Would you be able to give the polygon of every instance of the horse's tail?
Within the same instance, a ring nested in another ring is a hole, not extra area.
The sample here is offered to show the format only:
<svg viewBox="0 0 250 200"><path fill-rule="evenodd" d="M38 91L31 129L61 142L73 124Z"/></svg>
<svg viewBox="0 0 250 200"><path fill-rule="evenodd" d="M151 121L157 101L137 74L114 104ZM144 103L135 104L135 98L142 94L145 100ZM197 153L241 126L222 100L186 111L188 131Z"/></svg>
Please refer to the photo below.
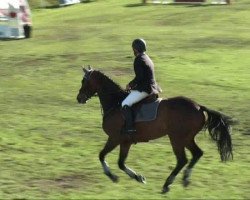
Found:
<svg viewBox="0 0 250 200"><path fill-rule="evenodd" d="M226 161L230 159L233 159L232 145L231 134L231 125L235 122L233 122L232 118L229 117L219 112L212 110L209 109L203 106L200 106L202 111L206 111L208 119L206 120L204 128L208 130L209 134L213 140L217 142L218 152L219 150L220 156L222 161Z"/></svg>

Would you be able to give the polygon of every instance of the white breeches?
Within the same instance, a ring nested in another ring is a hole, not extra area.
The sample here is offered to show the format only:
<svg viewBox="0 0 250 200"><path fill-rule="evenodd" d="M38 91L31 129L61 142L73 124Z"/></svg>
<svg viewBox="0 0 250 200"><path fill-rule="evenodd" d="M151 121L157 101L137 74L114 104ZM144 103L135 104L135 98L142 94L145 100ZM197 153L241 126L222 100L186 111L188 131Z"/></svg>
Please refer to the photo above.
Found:
<svg viewBox="0 0 250 200"><path fill-rule="evenodd" d="M131 90L130 94L124 99L122 103L122 107L126 105L130 107L134 104L140 101L146 97L150 95L149 94L145 92L141 92L136 90Z"/></svg>

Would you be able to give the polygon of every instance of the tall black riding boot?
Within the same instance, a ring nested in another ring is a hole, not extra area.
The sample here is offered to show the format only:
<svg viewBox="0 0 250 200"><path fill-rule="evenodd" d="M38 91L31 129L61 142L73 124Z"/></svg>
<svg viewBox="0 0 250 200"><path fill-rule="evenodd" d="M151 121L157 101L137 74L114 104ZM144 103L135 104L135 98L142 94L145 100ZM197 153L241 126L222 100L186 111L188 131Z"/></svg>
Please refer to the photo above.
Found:
<svg viewBox="0 0 250 200"><path fill-rule="evenodd" d="M134 123L132 109L128 106L126 105L122 107L122 113L125 118L125 125L123 131L124 133L131 134L135 133L136 131L135 126L134 128Z"/></svg>

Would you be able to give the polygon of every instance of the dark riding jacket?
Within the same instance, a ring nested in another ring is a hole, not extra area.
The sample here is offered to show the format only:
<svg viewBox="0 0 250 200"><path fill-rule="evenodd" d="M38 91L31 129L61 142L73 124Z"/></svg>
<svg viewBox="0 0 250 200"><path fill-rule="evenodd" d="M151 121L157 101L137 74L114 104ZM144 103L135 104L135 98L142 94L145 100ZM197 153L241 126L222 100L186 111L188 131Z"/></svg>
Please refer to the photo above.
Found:
<svg viewBox="0 0 250 200"><path fill-rule="evenodd" d="M129 85L133 90L137 90L141 92L143 91L149 94L158 94L160 91L160 89L157 84L155 79L154 72L154 65L152 61L147 54L144 53L137 56L134 61L134 67L135 77L129 84Z"/></svg>

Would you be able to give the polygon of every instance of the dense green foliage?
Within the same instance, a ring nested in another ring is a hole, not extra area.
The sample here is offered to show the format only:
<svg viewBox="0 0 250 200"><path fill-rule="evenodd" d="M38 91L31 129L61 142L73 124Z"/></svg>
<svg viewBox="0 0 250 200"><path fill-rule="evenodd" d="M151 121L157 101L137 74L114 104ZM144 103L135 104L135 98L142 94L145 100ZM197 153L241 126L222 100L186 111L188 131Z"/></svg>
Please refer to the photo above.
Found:
<svg viewBox="0 0 250 200"><path fill-rule="evenodd" d="M156 5L150 4L143 6L137 0L99 0L63 8L33 9L33 38L25 40L0 41L0 199L143 199L184 199L249 199L250 171L249 163L250 125L250 83L249 79L250 47L250 4L248 0L239 0L229 6ZM216 146L209 138L208 133L202 133L197 136L197 142L205 153L193 171L192 182L188 188L183 188L181 184L182 173L178 176L169 193L165 195L160 194L163 183L175 164L175 159L167 137L143 144L133 145L127 161L127 165L147 177L148 184L144 185L137 183L119 170L117 165L118 149L114 150L107 158L111 168L120 178L120 183L113 184L103 173L98 159L98 155L107 138L101 128L101 112L98 98L92 98L87 105L77 105L76 96L80 87L82 76L81 65L88 64L101 71L123 86L133 77L131 42L136 37L143 37L148 42L148 53L155 63L157 80L163 89L162 97L181 95L190 97L201 104L238 119L240 123L233 128L234 160L227 163L220 162ZM33 8L38 8L40 0L31 2Z"/></svg>

